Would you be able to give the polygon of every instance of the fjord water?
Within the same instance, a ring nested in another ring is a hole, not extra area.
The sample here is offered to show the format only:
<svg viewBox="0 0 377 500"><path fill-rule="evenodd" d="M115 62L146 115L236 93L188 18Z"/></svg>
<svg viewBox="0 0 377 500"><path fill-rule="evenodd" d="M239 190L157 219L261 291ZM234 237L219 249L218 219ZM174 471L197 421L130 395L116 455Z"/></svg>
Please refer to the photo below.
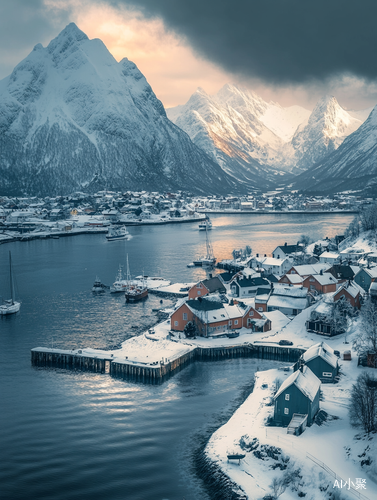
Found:
<svg viewBox="0 0 377 500"><path fill-rule="evenodd" d="M193 454L201 442L229 413L244 390L250 387L256 370L276 366L275 362L247 359L197 363L186 368L162 385L153 386L113 379L109 376L52 369L36 369L30 365L30 349L39 346L53 346L63 348L92 347L109 348L142 331L157 319L151 308L160 307L160 298L152 295L141 304L126 304L122 295L93 295L90 290L96 274L108 285L113 281L119 264L124 264L128 252L132 274L161 275L173 281L195 281L205 276L203 269L188 269L185 265L205 250L205 235L198 232L196 224L130 227L131 241L106 242L104 235L92 235L14 243L0 246L0 295L8 297L8 250L12 251L17 291L23 307L18 315L0 318L0 385L1 400L0 423L0 497L8 500L71 499L150 500L207 499L211 497L193 471ZM270 253L277 244L295 243L302 234L309 234L313 239L342 233L353 215L280 215L250 215L214 216L211 237L217 259L229 258L232 249L250 244L255 252ZM173 303L164 298L164 306Z"/></svg>

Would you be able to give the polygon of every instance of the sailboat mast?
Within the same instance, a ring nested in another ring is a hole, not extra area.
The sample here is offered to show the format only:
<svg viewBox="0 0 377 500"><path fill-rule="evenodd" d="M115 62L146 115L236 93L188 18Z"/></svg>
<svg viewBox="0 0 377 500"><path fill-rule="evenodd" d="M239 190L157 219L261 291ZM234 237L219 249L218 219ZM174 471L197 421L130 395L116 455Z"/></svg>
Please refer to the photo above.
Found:
<svg viewBox="0 0 377 500"><path fill-rule="evenodd" d="M11 257L11 253L9 250L9 257L10 275L10 283L11 299L11 303L13 306L14 302L14 298L13 281L12 272Z"/></svg>

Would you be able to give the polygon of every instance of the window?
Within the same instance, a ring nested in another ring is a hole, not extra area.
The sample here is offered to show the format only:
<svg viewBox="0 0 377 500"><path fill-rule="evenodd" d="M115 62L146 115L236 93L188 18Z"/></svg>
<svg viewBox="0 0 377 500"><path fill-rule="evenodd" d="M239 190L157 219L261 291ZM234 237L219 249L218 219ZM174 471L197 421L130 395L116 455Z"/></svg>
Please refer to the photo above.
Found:
<svg viewBox="0 0 377 500"><path fill-rule="evenodd" d="M187 320L188 319L187 314L188 313L183 313L183 320Z"/></svg>
<svg viewBox="0 0 377 500"><path fill-rule="evenodd" d="M202 284L200 283L199 282L196 286L198 287L196 288L202 288Z"/></svg>
<svg viewBox="0 0 377 500"><path fill-rule="evenodd" d="M251 310L250 309L249 316L254 316L254 312L255 311Z"/></svg>
<svg viewBox="0 0 377 500"><path fill-rule="evenodd" d="M238 325L238 320L234 320L234 324L237 325Z"/></svg>
<svg viewBox="0 0 377 500"><path fill-rule="evenodd" d="M198 296L201 295L201 291L199 290L197 290L197 294Z"/></svg>
<svg viewBox="0 0 377 500"><path fill-rule="evenodd" d="M289 408L284 408L284 414L287 415L289 414Z"/></svg>
<svg viewBox="0 0 377 500"><path fill-rule="evenodd" d="M312 277L310 277L309 280L310 282L314 282L316 280Z"/></svg>
<svg viewBox="0 0 377 500"><path fill-rule="evenodd" d="M285 400L288 401L290 400L290 394L285 394Z"/></svg>
<svg viewBox="0 0 377 500"><path fill-rule="evenodd" d="M322 376L325 377L331 378L332 377L332 373L330 372L323 372Z"/></svg>
<svg viewBox="0 0 377 500"><path fill-rule="evenodd" d="M232 326L232 320L229 320L229 326Z"/></svg>
<svg viewBox="0 0 377 500"><path fill-rule="evenodd" d="M263 307L258 307L258 311L263 311Z"/></svg>
<svg viewBox="0 0 377 500"><path fill-rule="evenodd" d="M178 326L178 321L174 321L174 326Z"/></svg>

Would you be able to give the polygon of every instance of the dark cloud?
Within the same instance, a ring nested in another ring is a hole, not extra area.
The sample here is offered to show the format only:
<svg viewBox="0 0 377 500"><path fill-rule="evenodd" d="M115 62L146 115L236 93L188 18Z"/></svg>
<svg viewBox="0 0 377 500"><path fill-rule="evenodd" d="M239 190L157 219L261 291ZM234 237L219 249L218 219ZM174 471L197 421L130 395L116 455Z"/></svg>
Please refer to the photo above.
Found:
<svg viewBox="0 0 377 500"><path fill-rule="evenodd" d="M142 10L148 16L162 18L167 26L186 39L199 54L223 67L227 71L261 79L272 84L302 84L314 79L325 80L340 74L349 73L371 80L377 79L377 65L375 61L375 50L377 46L377 0L106 0L113 5L131 5Z"/></svg>
<svg viewBox="0 0 377 500"><path fill-rule="evenodd" d="M0 79L11 72L14 66L31 51L34 45L40 42L47 43L58 34L58 33L69 21L69 9L56 11L45 6L43 0L5 0L0 3L0 48L2 63L0 66Z"/></svg>

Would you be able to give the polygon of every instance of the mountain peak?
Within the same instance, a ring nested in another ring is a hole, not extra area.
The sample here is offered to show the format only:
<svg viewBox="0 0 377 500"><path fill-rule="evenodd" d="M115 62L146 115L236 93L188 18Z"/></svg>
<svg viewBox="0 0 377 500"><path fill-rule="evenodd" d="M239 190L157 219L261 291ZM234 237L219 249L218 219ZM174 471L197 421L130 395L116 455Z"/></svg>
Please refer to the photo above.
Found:
<svg viewBox="0 0 377 500"><path fill-rule="evenodd" d="M51 41L47 47L50 53L56 51L56 49L60 49L60 53L64 51L69 47L77 44L77 43L88 39L87 35L77 27L75 23L71 22L62 30L56 38Z"/></svg>

